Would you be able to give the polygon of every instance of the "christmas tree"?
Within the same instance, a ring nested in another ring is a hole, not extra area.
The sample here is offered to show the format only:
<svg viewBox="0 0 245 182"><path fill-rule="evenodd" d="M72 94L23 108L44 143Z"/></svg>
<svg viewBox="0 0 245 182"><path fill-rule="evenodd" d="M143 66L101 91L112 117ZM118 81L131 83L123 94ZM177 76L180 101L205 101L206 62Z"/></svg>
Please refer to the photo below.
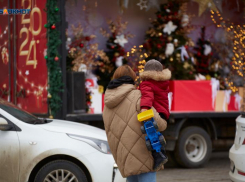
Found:
<svg viewBox="0 0 245 182"><path fill-rule="evenodd" d="M94 66L98 65L98 62L96 61L98 58L102 60L108 60L108 58L104 52L103 50L98 50L98 43L94 43L94 39L97 37L94 35L87 35L85 34L81 24L79 24L76 28L73 24L71 27L73 33L73 37L72 38L68 37L67 40L67 48L69 51L67 57L67 69L70 71L82 71L86 72L86 71L91 69L93 65Z"/></svg>
<svg viewBox="0 0 245 182"><path fill-rule="evenodd" d="M181 7L181 3L177 1L170 0L167 4L162 4L160 10L156 14L157 18L151 22L152 26L146 33L144 47L148 55L146 61L152 59L157 59L162 63L164 67L169 68L172 72L172 79L183 80L195 79L194 73L195 71L188 53L188 45L193 46L193 42L187 37L189 18L187 14L182 14Z"/></svg>
<svg viewBox="0 0 245 182"><path fill-rule="evenodd" d="M99 59L98 63L98 68L95 72L95 73L98 77L98 84L104 86L102 87L106 88L112 78L113 75L116 68L124 64L127 64L128 60L126 58L126 52L124 48L124 46L128 41L128 39L133 37L133 35L128 33L124 33L127 27L128 22L122 22L121 18L118 18L114 23L112 20L108 20L107 23L109 27L110 32L109 33L105 30L101 28L101 32L103 36L108 38L106 45L107 49L106 52L105 50L107 57L110 59Z"/></svg>
<svg viewBox="0 0 245 182"><path fill-rule="evenodd" d="M201 36L198 40L197 45L194 49L196 53L195 53L194 57L195 55L196 72L201 74L207 77L214 76L214 75L216 71L212 69L212 73L210 69L211 59L213 54L211 44L208 40L205 40L205 27L202 27L201 30Z"/></svg>

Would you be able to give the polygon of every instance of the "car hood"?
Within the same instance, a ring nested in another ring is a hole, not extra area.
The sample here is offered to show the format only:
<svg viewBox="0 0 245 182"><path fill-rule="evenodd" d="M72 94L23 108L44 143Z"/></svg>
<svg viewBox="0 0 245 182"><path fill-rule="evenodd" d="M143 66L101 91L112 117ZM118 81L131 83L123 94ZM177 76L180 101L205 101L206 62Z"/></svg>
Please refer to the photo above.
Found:
<svg viewBox="0 0 245 182"><path fill-rule="evenodd" d="M55 132L71 134L84 136L98 139L103 140L107 140L106 134L104 130L91 126L84 124L67 121L61 120L54 120L51 122L46 124L40 125L38 126L48 131Z"/></svg>

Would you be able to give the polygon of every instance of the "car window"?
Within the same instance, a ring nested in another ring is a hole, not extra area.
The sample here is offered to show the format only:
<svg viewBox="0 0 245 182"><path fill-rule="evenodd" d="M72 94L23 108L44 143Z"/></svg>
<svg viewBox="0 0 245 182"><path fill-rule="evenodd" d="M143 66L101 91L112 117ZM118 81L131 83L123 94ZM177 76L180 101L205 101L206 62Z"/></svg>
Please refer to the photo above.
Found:
<svg viewBox="0 0 245 182"><path fill-rule="evenodd" d="M8 102L4 101L1 98L0 100L0 108L16 118L26 123L34 124L38 124L43 123L43 121L38 119L37 117L23 110L22 110L14 105Z"/></svg>
<svg viewBox="0 0 245 182"><path fill-rule="evenodd" d="M0 114L0 118L4 118L8 123L9 124L13 126L14 127L10 130L7 131L21 131L21 129L16 125L9 120L5 117Z"/></svg>

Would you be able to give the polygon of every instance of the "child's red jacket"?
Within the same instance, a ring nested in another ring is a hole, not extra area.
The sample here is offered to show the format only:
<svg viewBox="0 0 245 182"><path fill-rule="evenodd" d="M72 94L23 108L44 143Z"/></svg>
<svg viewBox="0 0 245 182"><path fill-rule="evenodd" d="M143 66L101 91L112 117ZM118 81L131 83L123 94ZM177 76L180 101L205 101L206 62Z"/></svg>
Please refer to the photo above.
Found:
<svg viewBox="0 0 245 182"><path fill-rule="evenodd" d="M142 81L142 82L139 87L140 90L142 95L141 100L141 105L140 103L141 108L151 108L152 106L156 109L158 113L163 113L166 118L167 119L168 119L170 114L169 109L168 92L169 94L169 80L171 77L171 73L169 69L165 69L161 72L153 71L145 71L141 73L140 72L140 77Z"/></svg>

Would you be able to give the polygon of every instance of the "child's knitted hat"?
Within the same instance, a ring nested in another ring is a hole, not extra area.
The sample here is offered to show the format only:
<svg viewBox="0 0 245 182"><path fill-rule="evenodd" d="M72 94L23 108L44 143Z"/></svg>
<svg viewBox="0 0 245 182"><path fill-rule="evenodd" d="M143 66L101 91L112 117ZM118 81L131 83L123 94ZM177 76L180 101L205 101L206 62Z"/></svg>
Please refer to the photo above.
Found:
<svg viewBox="0 0 245 182"><path fill-rule="evenodd" d="M158 61L154 59L149 60L146 64L145 63L144 71L163 71L163 67L161 63Z"/></svg>

